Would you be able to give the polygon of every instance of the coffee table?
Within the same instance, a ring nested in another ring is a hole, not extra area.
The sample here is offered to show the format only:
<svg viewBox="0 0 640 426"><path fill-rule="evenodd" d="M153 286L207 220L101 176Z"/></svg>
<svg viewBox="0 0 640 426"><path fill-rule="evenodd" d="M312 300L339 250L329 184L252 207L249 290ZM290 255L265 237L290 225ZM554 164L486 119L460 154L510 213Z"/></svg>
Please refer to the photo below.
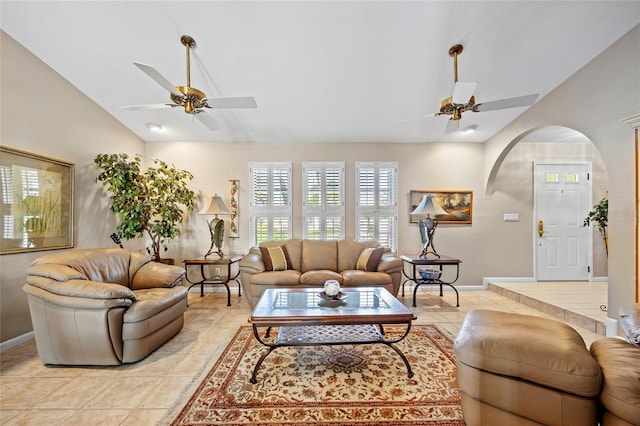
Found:
<svg viewBox="0 0 640 426"><path fill-rule="evenodd" d="M271 352L280 347L295 346L363 344L383 344L394 350L400 357L406 366L409 378L413 376L411 367L405 355L394 344L404 339L409 333L412 321L417 317L386 289L377 287L343 288L342 300L327 300L321 296L321 288L287 289L267 289L262 295L249 320L252 325L255 338L263 345L268 348L256 363L250 382L255 384L257 374L264 360ZM405 325L404 334L394 339L386 339L383 326L393 324ZM274 339L268 340L272 327L278 327L278 336ZM264 337L260 334L260 328L267 328Z"/></svg>

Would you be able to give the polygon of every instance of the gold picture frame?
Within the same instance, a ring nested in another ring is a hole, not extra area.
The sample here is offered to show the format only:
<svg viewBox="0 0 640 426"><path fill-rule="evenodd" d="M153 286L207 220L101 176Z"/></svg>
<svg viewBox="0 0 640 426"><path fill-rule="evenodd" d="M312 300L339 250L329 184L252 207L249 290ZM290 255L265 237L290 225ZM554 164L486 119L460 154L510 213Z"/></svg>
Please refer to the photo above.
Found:
<svg viewBox="0 0 640 426"><path fill-rule="evenodd" d="M73 247L73 208L74 186L74 164L6 147L0 145L0 255L36 251L70 248Z"/></svg>
<svg viewBox="0 0 640 426"><path fill-rule="evenodd" d="M418 205L424 196L431 195L448 214L436 216L439 224L472 224L473 196L473 192L468 190L410 190L409 213L413 211ZM410 223L418 223L419 219L409 214Z"/></svg>

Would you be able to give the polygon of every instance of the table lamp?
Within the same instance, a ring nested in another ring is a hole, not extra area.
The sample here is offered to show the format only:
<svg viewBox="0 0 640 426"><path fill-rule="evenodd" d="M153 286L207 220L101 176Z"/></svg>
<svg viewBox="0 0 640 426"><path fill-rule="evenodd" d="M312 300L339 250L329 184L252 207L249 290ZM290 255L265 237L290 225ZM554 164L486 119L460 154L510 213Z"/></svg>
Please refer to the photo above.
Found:
<svg viewBox="0 0 640 426"><path fill-rule="evenodd" d="M420 256L424 257L431 253L440 258L433 244L434 236L438 221L435 215L444 215L448 214L440 205L436 199L430 194L423 196L423 197L418 205L410 214L413 216L418 216L422 218L418 221L423 249Z"/></svg>
<svg viewBox="0 0 640 426"><path fill-rule="evenodd" d="M215 215L215 217L208 222L211 239L211 245L208 251L204 256L205 259L214 252L222 259L223 255L222 248L224 233L224 220L218 217L218 215L231 215L232 213L227 207L219 196L216 193L211 199L209 206L197 213L203 215Z"/></svg>

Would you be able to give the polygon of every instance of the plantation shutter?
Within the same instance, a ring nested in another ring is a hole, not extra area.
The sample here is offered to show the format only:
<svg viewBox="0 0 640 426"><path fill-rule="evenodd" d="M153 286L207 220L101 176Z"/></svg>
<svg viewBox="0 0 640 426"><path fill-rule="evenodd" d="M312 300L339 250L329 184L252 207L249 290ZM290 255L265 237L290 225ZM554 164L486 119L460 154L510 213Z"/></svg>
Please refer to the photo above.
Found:
<svg viewBox="0 0 640 426"><path fill-rule="evenodd" d="M393 162L379 163L356 162L356 239L360 241L377 241L382 245L395 251L397 244L397 163Z"/></svg>
<svg viewBox="0 0 640 426"><path fill-rule="evenodd" d="M262 242L272 240L283 240L291 238L292 228L291 183L292 168L290 162L286 163L250 163L251 186L250 193L251 238L254 245L258 245Z"/></svg>
<svg viewBox="0 0 640 426"><path fill-rule="evenodd" d="M323 240L338 240L344 238L344 226L345 222L344 207L344 181L345 167L343 162L328 163L314 162L303 162L303 238Z"/></svg>

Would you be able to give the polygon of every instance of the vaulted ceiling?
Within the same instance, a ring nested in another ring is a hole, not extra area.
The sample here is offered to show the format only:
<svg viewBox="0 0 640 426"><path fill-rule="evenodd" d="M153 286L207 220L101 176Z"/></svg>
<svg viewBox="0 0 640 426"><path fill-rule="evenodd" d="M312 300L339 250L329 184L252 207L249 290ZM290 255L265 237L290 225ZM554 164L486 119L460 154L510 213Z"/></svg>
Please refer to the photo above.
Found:
<svg viewBox="0 0 640 426"><path fill-rule="evenodd" d="M452 95L454 85L453 60L448 51L455 43L465 46L458 58L459 81L479 83L473 94L479 103L531 94L546 95L640 22L640 1L175 1L1 1L0 6L0 27L145 141L340 142L384 142L485 141L525 111L526 107L463 114L459 129L477 126L477 132L444 132L449 116L434 117L442 100ZM186 85L185 47L179 42L184 33L196 39L197 46L191 51L191 84L211 97L254 96L257 109L215 109L207 111L220 125L214 132L180 108L125 110L121 106L171 102L168 91L132 64L138 62L150 65L175 86ZM163 131L152 133L146 123L160 124Z"/></svg>

